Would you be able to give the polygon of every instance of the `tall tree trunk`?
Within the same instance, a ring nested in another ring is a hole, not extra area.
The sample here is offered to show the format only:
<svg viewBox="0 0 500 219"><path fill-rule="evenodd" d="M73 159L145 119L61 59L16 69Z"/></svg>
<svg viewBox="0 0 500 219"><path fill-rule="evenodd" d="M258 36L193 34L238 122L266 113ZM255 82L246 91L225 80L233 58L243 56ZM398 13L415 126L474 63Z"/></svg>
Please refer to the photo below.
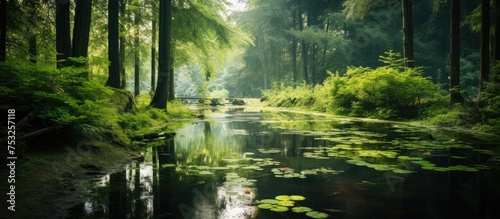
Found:
<svg viewBox="0 0 500 219"><path fill-rule="evenodd" d="M412 1L410 0L402 0L403 26L402 24L403 34L403 53L405 61L404 62L405 67L413 68L414 66L414 61L413 38L413 20L412 5Z"/></svg>
<svg viewBox="0 0 500 219"><path fill-rule="evenodd" d="M127 80L126 73L124 65L125 55L125 42L126 40L124 34L120 34L119 41L119 70L121 78L121 82L120 86L123 90L124 89L126 88ZM124 21L125 23L126 8L126 4L127 4L126 0L119 0L120 7L119 16L121 21L119 23L119 28L124 30L125 28Z"/></svg>
<svg viewBox="0 0 500 219"><path fill-rule="evenodd" d="M156 81L155 83L156 75L156 12L156 3L153 1L151 1L153 18L152 21L152 37L151 56L151 91L154 91L155 89Z"/></svg>
<svg viewBox="0 0 500 219"><path fill-rule="evenodd" d="M450 30L450 89L449 110L457 103L462 103L464 100L461 95L460 82L460 41L460 0L451 0L451 7Z"/></svg>
<svg viewBox="0 0 500 219"><path fill-rule="evenodd" d="M34 64L37 63L37 35L32 33L29 38L29 58L30 62Z"/></svg>
<svg viewBox="0 0 500 219"><path fill-rule="evenodd" d="M500 62L500 0L494 0L494 20L495 18L494 25L494 31L495 29L494 37L495 35L494 42L494 56L493 60L495 65L499 62ZM500 82L500 76L498 72L492 72L494 73L493 77L493 81L496 82Z"/></svg>
<svg viewBox="0 0 500 219"><path fill-rule="evenodd" d="M316 43L312 43L311 48L312 46L311 53L310 67L311 75L311 82L314 86L316 83L316 76L317 78L316 71L317 64L316 61L316 57L317 45Z"/></svg>
<svg viewBox="0 0 500 219"><path fill-rule="evenodd" d="M323 73L321 80L325 78L325 74L324 74L326 71L326 61L327 47L329 46L325 45L325 47L323 49L322 62L321 66L321 70ZM330 21L328 20L325 27L325 33L328 34L330 23Z"/></svg>
<svg viewBox="0 0 500 219"><path fill-rule="evenodd" d="M7 4L6 0L1 0L0 9L0 62L5 62L6 58L6 43L7 15Z"/></svg>
<svg viewBox="0 0 500 219"><path fill-rule="evenodd" d="M109 69L109 75L106 84L108 86L116 88L120 88L120 80L119 57L119 41L118 43L119 35L119 2L116 0L108 0L108 58L110 62Z"/></svg>
<svg viewBox="0 0 500 219"><path fill-rule="evenodd" d="M307 49L307 45L305 41L305 40L302 39L301 42L301 48L302 66L302 70L304 78L306 84L308 84L308 60L307 53L308 55ZM304 27L304 22L302 18L302 12L300 9L301 6L299 5L298 15L299 23L299 30L302 31L303 31ZM304 1L302 1L302 4L304 4Z"/></svg>
<svg viewBox="0 0 500 219"><path fill-rule="evenodd" d="M159 68L157 84L157 88L150 105L156 108L165 109L167 104L168 84L170 66L171 32L171 0L160 0L160 10L159 17L160 15L159 26Z"/></svg>
<svg viewBox="0 0 500 219"><path fill-rule="evenodd" d="M72 55L74 57L83 57L87 58L88 56L89 33L90 31L91 18L92 0L77 0L76 3L74 22L73 36Z"/></svg>
<svg viewBox="0 0 500 219"><path fill-rule="evenodd" d="M170 67L168 85L169 83L168 89L169 87L168 96L168 101L171 101L175 99L175 92L174 87L175 89L174 82L174 53L173 48L175 48L175 46L172 46L170 60ZM173 45L175 45L174 43Z"/></svg>
<svg viewBox="0 0 500 219"><path fill-rule="evenodd" d="M292 64L293 80L294 85L297 81L297 76L298 78L297 71L297 40L295 36L291 36L292 38L292 43L291 47L292 59ZM294 12L292 13L293 21L293 29L296 29L296 14L298 14Z"/></svg>
<svg viewBox="0 0 500 219"><path fill-rule="evenodd" d="M477 99L480 100L481 96L481 92L483 92L485 83L489 81L489 42L490 23L489 19L490 15L490 9L489 0L482 0L481 3L481 41L480 52L481 56L480 67L479 90Z"/></svg>
<svg viewBox="0 0 500 219"><path fill-rule="evenodd" d="M70 24L70 4L69 0L61 0L56 2L56 40L57 62L57 67L60 68L68 64L68 57L71 57L71 47Z"/></svg>
<svg viewBox="0 0 500 219"><path fill-rule="evenodd" d="M135 31L134 40L134 68L134 95L137 96L140 94L140 68L139 47L139 36L140 16L140 12L136 12L134 18ZM136 9L139 10L141 9Z"/></svg>

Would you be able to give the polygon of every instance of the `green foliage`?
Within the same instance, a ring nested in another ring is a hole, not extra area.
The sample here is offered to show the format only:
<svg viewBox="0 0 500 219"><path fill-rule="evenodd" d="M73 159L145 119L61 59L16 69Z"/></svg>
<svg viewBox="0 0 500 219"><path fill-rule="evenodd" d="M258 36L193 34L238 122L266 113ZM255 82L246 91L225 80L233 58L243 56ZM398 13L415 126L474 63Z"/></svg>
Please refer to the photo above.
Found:
<svg viewBox="0 0 500 219"><path fill-rule="evenodd" d="M373 69L364 67L350 67L344 76L329 72L329 76L322 85L313 87L304 84L295 88L275 85L273 90L264 92L264 96L272 106L284 107L299 106L321 111L329 111L342 115L372 117L385 119L414 118L433 115L432 111L424 109L444 102L444 91L441 90L427 78L423 77L421 68L404 68L398 54L390 51L386 56L381 56L381 61L388 65Z"/></svg>

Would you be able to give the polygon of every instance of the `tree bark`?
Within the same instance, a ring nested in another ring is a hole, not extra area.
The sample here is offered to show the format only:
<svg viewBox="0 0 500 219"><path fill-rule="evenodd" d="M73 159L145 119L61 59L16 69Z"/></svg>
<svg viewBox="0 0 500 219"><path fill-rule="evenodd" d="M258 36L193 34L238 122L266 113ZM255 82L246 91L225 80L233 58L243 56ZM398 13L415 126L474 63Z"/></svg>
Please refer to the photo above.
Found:
<svg viewBox="0 0 500 219"><path fill-rule="evenodd" d="M119 2L116 0L108 0L108 58L110 62L109 69L109 75L106 84L108 86L116 88L120 88L120 80L119 57L119 41L118 43L119 35Z"/></svg>
<svg viewBox="0 0 500 219"><path fill-rule="evenodd" d="M6 32L7 26L7 4L6 0L1 0L0 9L0 62L5 62L6 58L6 36L7 30Z"/></svg>
<svg viewBox="0 0 500 219"><path fill-rule="evenodd" d="M174 82L174 53L173 48L175 48L175 46L172 46L172 48L170 51L170 67L168 85L169 90L168 95L168 101L171 101L175 99L175 92L174 87L175 89ZM174 43L173 45L175 45Z"/></svg>
<svg viewBox="0 0 500 219"><path fill-rule="evenodd" d="M157 88L150 105L156 108L165 109L167 104L168 84L170 66L170 62L171 36L171 0L166 1L160 1L160 10L159 17L160 15L159 25L159 68L157 84Z"/></svg>
<svg viewBox="0 0 500 219"><path fill-rule="evenodd" d="M70 4L69 0L57 0L56 3L56 45L57 57L56 55L57 63L57 67L60 68L68 65L68 57L71 57L71 52L70 19Z"/></svg>
<svg viewBox="0 0 500 219"><path fill-rule="evenodd" d="M483 92L485 83L489 81L489 50L489 37L490 23L489 19L490 15L490 9L489 0L482 0L481 3L481 41L480 52L481 56L480 67L479 90L477 99L480 100L481 98L481 92Z"/></svg>
<svg viewBox="0 0 500 219"><path fill-rule="evenodd" d="M495 32L494 34L495 38L494 39L494 56L493 60L495 65L500 61L500 0L495 0L494 4L494 20L495 18L494 25ZM500 82L500 75L497 74L499 73L492 72L494 73L493 77L493 81L496 82Z"/></svg>
<svg viewBox="0 0 500 219"><path fill-rule="evenodd" d="M302 70L304 78L305 83L308 84L308 59L307 54L308 54L306 41L302 39L301 42L301 48L302 66ZM300 9L301 6L299 5L298 15L299 23L299 30L302 31L303 31L304 27L304 22L302 18L302 12ZM304 3L304 1L301 2Z"/></svg>
<svg viewBox="0 0 500 219"><path fill-rule="evenodd" d="M72 55L74 57L81 57L88 58L89 31L90 32L92 0L77 0L76 3L74 22L73 36Z"/></svg>
<svg viewBox="0 0 500 219"><path fill-rule="evenodd" d="M414 61L413 38L413 20L412 5L412 1L410 0L402 0L403 25L402 30L403 28L403 45L404 61L405 67L413 68L414 66Z"/></svg>
<svg viewBox="0 0 500 219"><path fill-rule="evenodd" d="M297 71L297 40L295 36L292 36L292 65L293 79L294 85L297 81L297 76L298 78ZM293 29L296 29L296 14L292 13L293 21Z"/></svg>
<svg viewBox="0 0 500 219"><path fill-rule="evenodd" d="M151 56L151 91L154 91L155 89L156 81L155 83L156 77L156 12L156 3L153 1L151 1L152 7L152 12L153 16L152 23L152 37Z"/></svg>
<svg viewBox="0 0 500 219"><path fill-rule="evenodd" d="M125 53L125 39L124 34L120 34L119 41L119 70L121 78L121 83L120 88L125 89L126 87L126 81L127 83L126 73L124 65ZM125 29L124 24L126 8L126 4L127 4L126 0L119 0L120 6L120 17L121 21L119 27L121 29Z"/></svg>
<svg viewBox="0 0 500 219"><path fill-rule="evenodd" d="M140 93L140 68L139 47L139 36L140 16L140 12L136 11L134 18L135 31L134 40L134 68L134 96L138 96ZM136 9L139 10L141 9Z"/></svg>
<svg viewBox="0 0 500 219"><path fill-rule="evenodd" d="M462 103L464 100L461 95L460 82L460 44L459 39L460 41L460 0L451 0L451 7L450 30L450 92L449 105L448 109L452 109L453 105L457 103Z"/></svg>

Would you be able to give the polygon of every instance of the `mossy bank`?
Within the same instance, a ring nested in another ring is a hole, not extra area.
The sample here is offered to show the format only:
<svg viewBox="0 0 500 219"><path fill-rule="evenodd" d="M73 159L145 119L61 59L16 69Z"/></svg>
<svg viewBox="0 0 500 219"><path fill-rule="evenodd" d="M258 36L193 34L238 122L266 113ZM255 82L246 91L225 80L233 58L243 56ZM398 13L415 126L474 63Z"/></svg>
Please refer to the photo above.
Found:
<svg viewBox="0 0 500 219"><path fill-rule="evenodd" d="M0 151L0 157L2 161L0 186L4 199L1 203L2 212L7 212L0 217L11 218L65 218L70 208L84 201L87 192L84 185L88 180L119 169L124 164L136 159L141 161L140 144L131 140L132 136L170 131L176 128L175 120L179 118L191 118L194 114L180 103L169 103L166 109L149 108L150 95L146 94L134 97L126 90L106 87L97 79L90 79L82 76L86 69L76 68L55 69L50 67L1 63L0 68L2 78L9 79L0 81L0 114L13 117L10 124L2 124L1 143L6 146ZM12 152L7 151L7 142L12 140ZM16 132L14 137L7 131L10 126ZM4 163L13 164L7 167Z"/></svg>

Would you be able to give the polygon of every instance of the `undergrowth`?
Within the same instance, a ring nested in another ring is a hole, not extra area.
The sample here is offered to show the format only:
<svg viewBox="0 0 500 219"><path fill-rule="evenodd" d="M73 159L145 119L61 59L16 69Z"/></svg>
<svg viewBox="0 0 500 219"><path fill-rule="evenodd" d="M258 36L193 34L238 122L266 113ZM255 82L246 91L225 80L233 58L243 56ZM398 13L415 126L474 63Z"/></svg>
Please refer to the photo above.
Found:
<svg viewBox="0 0 500 219"><path fill-rule="evenodd" d="M61 147L66 144L71 144L84 138L88 138L99 141L108 141L124 146L132 144L129 137L132 133L148 127L164 124L175 118L185 118L191 116L190 111L183 104L169 103L167 109L158 109L147 107L150 100L149 95L142 95L136 99L127 91L108 87L96 81L87 79L88 68L65 67L58 69L54 67L32 64L0 63L0 75L2 79L0 83L0 109L6 115L8 109L15 109L18 126L15 135L19 138L17 152L23 152L27 146L39 149ZM22 118L28 118L22 122Z"/></svg>
<svg viewBox="0 0 500 219"><path fill-rule="evenodd" d="M382 119L415 119L425 117L432 117L440 112L436 106L443 106L445 102L445 96L443 91L429 79L422 76L423 68L406 68L402 66L402 61L399 54L390 51L379 59L387 65L373 69L365 67L350 67L344 75L328 72L329 76L322 84L313 86L305 84L295 87L286 87L282 84L275 84L272 90L262 92L265 98L270 106L287 107L298 107L348 116L377 118Z"/></svg>

